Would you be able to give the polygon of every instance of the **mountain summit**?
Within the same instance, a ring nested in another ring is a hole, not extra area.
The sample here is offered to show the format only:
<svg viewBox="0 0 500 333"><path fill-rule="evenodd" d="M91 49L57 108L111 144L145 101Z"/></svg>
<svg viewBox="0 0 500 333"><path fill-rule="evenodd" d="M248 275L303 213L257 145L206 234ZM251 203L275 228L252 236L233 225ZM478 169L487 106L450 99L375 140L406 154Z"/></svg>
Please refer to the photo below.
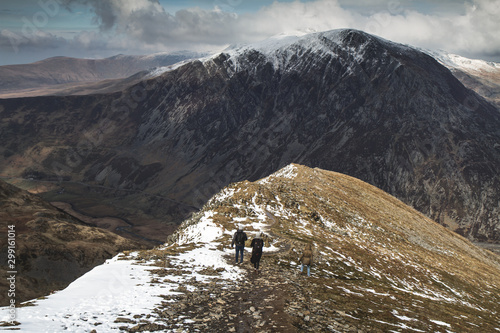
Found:
<svg viewBox="0 0 500 333"><path fill-rule="evenodd" d="M63 326L69 331L112 330L118 329L129 332L156 331L173 332L177 331L234 332L254 331L271 332L375 332L402 331L431 332L493 332L499 329L500 262L499 257L472 244L464 238L432 221L388 194L366 183L343 174L291 164L269 176L254 182L245 181L231 184L209 200L202 210L181 225L165 245L152 250L122 254L93 270L62 291L19 309L19 317L26 318L20 327L32 331L60 331ZM230 248L232 235L241 223L249 237L247 249L256 232L264 231L265 244L260 273L253 272L247 251L243 265L234 265L234 250ZM298 260L306 243L314 246L314 261L310 277L300 273Z"/></svg>
<svg viewBox="0 0 500 333"><path fill-rule="evenodd" d="M200 207L214 194L229 183L246 179L255 181L293 162L347 174L379 187L449 228L472 239L500 241L500 205L500 114L495 107L461 84L450 71L428 55L408 46L393 43L360 31L348 29L297 36L280 36L257 44L233 48L214 56L192 61L132 87L119 94L0 100L1 130L0 167L3 173L13 178L36 173L38 181L60 179L74 182L75 194L93 200L101 207L103 202L94 198L98 191L114 196L112 204L130 221L163 220L178 222ZM52 193L54 200L63 201Z"/></svg>

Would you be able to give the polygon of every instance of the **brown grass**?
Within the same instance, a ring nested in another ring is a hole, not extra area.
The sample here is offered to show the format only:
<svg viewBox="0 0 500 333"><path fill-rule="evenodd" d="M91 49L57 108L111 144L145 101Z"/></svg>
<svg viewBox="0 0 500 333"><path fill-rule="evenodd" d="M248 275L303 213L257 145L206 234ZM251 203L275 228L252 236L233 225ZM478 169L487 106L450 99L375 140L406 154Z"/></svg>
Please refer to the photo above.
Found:
<svg viewBox="0 0 500 333"><path fill-rule="evenodd" d="M344 312L353 325L366 328L372 332L383 332L411 328L426 331L443 332L447 329L461 332L492 331L500 326L500 262L499 257L490 252L477 247L464 238L450 231L384 192L359 180L342 174L294 165L296 176L292 179L276 176L260 182L243 182L230 185L224 192L232 195L217 195L209 201L202 211L214 211L213 221L227 230L235 230L239 218L247 218L247 226L258 220L266 222L266 231L276 243L280 243L288 251L269 257L274 263L292 271L305 243L313 243L315 250L314 275L302 286L309 289L311 297L326 301L335 308ZM228 242L228 236L220 242Z"/></svg>

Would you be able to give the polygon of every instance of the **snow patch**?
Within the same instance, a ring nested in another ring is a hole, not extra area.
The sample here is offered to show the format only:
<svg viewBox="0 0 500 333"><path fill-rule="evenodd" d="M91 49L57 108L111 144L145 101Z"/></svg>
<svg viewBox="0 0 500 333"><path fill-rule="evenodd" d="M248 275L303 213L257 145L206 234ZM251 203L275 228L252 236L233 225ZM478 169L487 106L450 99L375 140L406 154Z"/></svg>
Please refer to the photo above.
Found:
<svg viewBox="0 0 500 333"><path fill-rule="evenodd" d="M167 72L169 72L177 69L184 65L193 61L193 59L191 59L187 60L181 61L172 65L166 66L157 67L151 70L150 71L150 72L144 77L148 79L157 77Z"/></svg>
<svg viewBox="0 0 500 333"><path fill-rule="evenodd" d="M490 62L478 59L471 59L457 55L449 53L445 51L439 51L421 50L430 55L440 62L445 66L449 68L455 68L465 70L479 71L494 72L500 70L500 63Z"/></svg>
<svg viewBox="0 0 500 333"><path fill-rule="evenodd" d="M207 211L197 224L188 226L179 234L179 238L176 240L177 244L181 245L189 243L209 243L223 236L224 232L221 227L217 226L212 220L211 218L215 213L212 211Z"/></svg>
<svg viewBox="0 0 500 333"><path fill-rule="evenodd" d="M162 295L178 295L180 286L192 291L199 287L192 285L195 281L206 282L216 278L221 287L232 284L242 278L243 272L240 268L226 263L225 257L234 253L231 249L217 250L217 240L223 233L222 229L216 226L211 219L213 212L207 212L196 225L188 226L175 245L178 249L182 249L182 244L196 242L196 248L172 255L165 253L165 259L170 262L169 267L158 267L156 261L139 260L137 252L127 257L118 255L92 270L73 282L65 289L43 299L33 300L34 306L29 306L17 308L17 321L21 322L20 329L24 332L89 332L94 329L105 332L118 330L124 323L114 322L119 317L134 320L136 315L141 317L147 315L154 319L157 315L154 309L162 303L163 299ZM159 269L166 270L168 280L152 282L158 278L152 271ZM0 320L9 321L9 307L1 307L0 312ZM203 270L210 267L220 272L217 276L203 274ZM171 269L176 274L168 274Z"/></svg>
<svg viewBox="0 0 500 333"><path fill-rule="evenodd" d="M257 182L259 184L266 184L268 183L272 180L277 178L281 178L292 179L296 178L298 174L298 169L295 165L291 164L290 164L267 177L262 179Z"/></svg>
<svg viewBox="0 0 500 333"><path fill-rule="evenodd" d="M447 323L440 321L436 320L432 320L432 318L430 321L438 325L443 326L447 326L445 327L451 328L451 325Z"/></svg>
<svg viewBox="0 0 500 333"><path fill-rule="evenodd" d="M63 331L80 332L88 332L94 328L94 323L99 323L99 331L109 331L117 328L122 324L114 324L115 319L124 313L139 314L150 311L155 304L159 304L162 299L159 295L165 292L163 289L153 288L148 284L151 278L148 269L152 267L135 264L132 260L119 260L117 256L90 271L72 283L65 289L49 296L45 299L34 301L35 306L30 306L17 308L17 320L22 323L20 327L23 332L59 332ZM7 320L8 307L0 308L1 320Z"/></svg>

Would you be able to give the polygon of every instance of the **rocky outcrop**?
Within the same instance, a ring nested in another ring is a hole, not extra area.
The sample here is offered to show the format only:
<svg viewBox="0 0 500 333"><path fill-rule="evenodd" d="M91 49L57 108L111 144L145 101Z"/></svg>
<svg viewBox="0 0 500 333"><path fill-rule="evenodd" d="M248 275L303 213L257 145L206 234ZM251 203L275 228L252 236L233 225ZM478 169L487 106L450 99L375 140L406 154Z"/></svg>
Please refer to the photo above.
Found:
<svg viewBox="0 0 500 333"><path fill-rule="evenodd" d="M97 96L5 100L0 103L3 127L0 137L6 144L3 150L2 170L20 174L28 167L52 177L160 195L169 200L151 201L128 200L127 204L141 202L141 209L170 221L181 221L221 188L234 181L256 180L292 162L342 172L366 181L388 192L442 224L472 239L500 241L499 216L500 114L497 109L458 81L451 72L428 55L409 47L389 42L356 30L338 30L299 37L274 38L262 43L227 51L202 61L194 61L118 94Z"/></svg>
<svg viewBox="0 0 500 333"><path fill-rule="evenodd" d="M141 249L146 246L121 237L111 232L88 225L77 219L59 210L37 197L0 180L0 231L5 237L0 240L0 265L4 272L11 271L16 271L15 298L17 304L27 300L46 295L52 291L61 289L97 265L112 257L121 251L133 248ZM8 234L12 234L13 245L10 249L15 258L9 262L9 253ZM0 305L8 305L9 300L8 293L1 293L0 298ZM0 284L3 290L9 290L7 279L1 279ZM12 267L7 266L12 263Z"/></svg>

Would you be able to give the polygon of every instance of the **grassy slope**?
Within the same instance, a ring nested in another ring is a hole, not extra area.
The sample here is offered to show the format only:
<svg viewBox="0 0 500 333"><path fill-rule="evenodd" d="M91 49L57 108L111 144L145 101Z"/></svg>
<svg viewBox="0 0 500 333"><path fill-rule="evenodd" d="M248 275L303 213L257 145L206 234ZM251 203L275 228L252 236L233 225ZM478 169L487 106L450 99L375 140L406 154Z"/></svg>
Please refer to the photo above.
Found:
<svg viewBox="0 0 500 333"><path fill-rule="evenodd" d="M477 331L490 332L500 328L499 312L500 296L500 261L497 255L476 247L464 238L442 227L383 191L351 177L332 172L292 165L273 175L258 182L245 182L233 184L211 199L203 211L213 213L212 220L227 230L234 230L236 224L244 222L251 234L253 221L265 221L269 226L266 232L276 241L289 250L266 260L281 267L284 273L295 268L303 245L309 241L315 245L316 259L311 280L294 282L309 290L310 298L317 299L343 313L354 325L375 331L393 329L432 331ZM230 239L221 239L227 243Z"/></svg>

